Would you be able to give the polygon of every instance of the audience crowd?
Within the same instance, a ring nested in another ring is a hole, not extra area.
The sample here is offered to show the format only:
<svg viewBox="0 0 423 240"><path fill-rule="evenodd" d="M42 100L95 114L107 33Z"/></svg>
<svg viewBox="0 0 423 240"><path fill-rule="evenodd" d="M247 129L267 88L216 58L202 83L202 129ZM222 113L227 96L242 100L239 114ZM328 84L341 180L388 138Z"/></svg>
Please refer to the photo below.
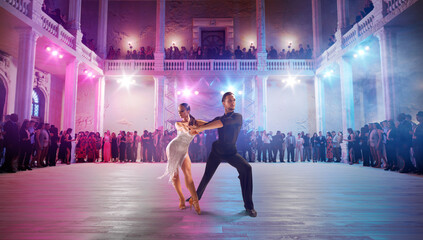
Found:
<svg viewBox="0 0 423 240"><path fill-rule="evenodd" d="M271 132L242 130L237 141L237 148L239 153L250 162L341 162L343 158L350 164L359 164L404 173L409 172L423 174L423 114L421 110L416 116L418 125L411 121L411 116L403 113L399 114L396 120L386 120L379 123L371 123L364 126L359 130L348 129L348 133L331 131L324 134L320 132L311 134L302 132L295 135L291 132L285 134L277 130L275 135ZM106 131L102 137L99 132L80 132L73 137L72 129L67 129L59 132L56 127L47 123L25 120L19 126L17 114L7 116L6 122L2 124L0 135L0 156L3 172L12 172L30 170L35 167L39 168L56 165L59 160L62 164L71 164L71 158L78 162L117 162L121 163L130 162L166 162L166 147L171 140L177 136L177 131L159 131L150 132L146 130L139 136L137 131L131 132L121 131L117 134ZM196 135L189 148L189 156L193 162L206 162L213 143L218 138L216 130L209 130Z"/></svg>
<svg viewBox="0 0 423 240"><path fill-rule="evenodd" d="M172 46L164 50L165 54L165 59L170 60L176 60L187 59L191 60L195 59L199 60L212 59L256 59L257 50L253 45L248 49L239 47L238 45L234 52L229 46L225 48L221 47L207 48L209 47L200 47L196 48L192 47L189 50L184 46L180 48L176 46ZM299 44L298 50L292 48L292 44L288 44L287 50L283 49L279 52L272 46L267 51L267 59L312 59L312 50L308 44L305 49L302 44ZM127 50L126 55L122 56L121 50L119 47L116 51L113 46L110 46L107 56L107 59L154 59L154 48L150 47L142 47L138 50L134 49ZM89 43L94 40L91 39L87 41L87 46L93 45L94 50L95 49L94 45Z"/></svg>

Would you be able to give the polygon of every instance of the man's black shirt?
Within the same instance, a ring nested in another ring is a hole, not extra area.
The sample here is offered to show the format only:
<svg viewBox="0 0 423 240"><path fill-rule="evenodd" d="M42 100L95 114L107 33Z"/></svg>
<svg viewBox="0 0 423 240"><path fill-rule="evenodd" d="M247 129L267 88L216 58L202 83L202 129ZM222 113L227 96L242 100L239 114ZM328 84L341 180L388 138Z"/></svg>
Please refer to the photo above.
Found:
<svg viewBox="0 0 423 240"><path fill-rule="evenodd" d="M226 155L235 154L237 151L236 146L236 142L242 126L242 115L238 113L230 112L214 119L211 122L218 120L222 121L223 127L218 129L218 140L215 142L213 144L219 154Z"/></svg>

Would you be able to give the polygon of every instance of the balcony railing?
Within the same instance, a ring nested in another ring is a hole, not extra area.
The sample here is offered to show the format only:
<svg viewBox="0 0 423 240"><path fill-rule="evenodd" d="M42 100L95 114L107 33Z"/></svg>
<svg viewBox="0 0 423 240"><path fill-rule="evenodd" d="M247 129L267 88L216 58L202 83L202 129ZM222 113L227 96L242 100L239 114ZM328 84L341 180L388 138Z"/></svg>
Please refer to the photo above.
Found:
<svg viewBox="0 0 423 240"><path fill-rule="evenodd" d="M321 56L316 59L316 68L318 68L322 65L326 65L333 61L338 57L343 55L350 49L358 44L366 38L377 31L377 30L414 3L417 1L415 0L374 0L375 8L366 16L357 23L347 32L337 39L340 43L337 42L326 50Z"/></svg>
<svg viewBox="0 0 423 240"><path fill-rule="evenodd" d="M3 0L19 11L25 15L29 17L29 9L31 4L31 0Z"/></svg>
<svg viewBox="0 0 423 240"><path fill-rule="evenodd" d="M64 44L70 48L76 51L74 54L78 55L79 54L82 58L87 60L95 66L100 67L102 62L102 59L80 42L76 42L76 36L67 31L63 26L59 24L44 12L42 11L41 6L40 0L0 0L0 3L6 3L16 9L26 17L32 20L33 23L41 25L39 27L43 29L52 35L54 39ZM77 45L80 46L81 52L77 51ZM35 10L33 6L34 4L41 7L39 8L37 6Z"/></svg>
<svg viewBox="0 0 423 240"><path fill-rule="evenodd" d="M228 72L235 71L257 71L257 67L258 65L257 60L164 60L164 71L183 71L187 72L202 71L212 71L217 72L228 71ZM105 72L126 72L149 71L155 71L155 60L107 60L105 63ZM267 71L290 71L288 70L296 71L300 70L301 71L305 70L314 71L314 60L286 59L282 59L280 60L267 60Z"/></svg>

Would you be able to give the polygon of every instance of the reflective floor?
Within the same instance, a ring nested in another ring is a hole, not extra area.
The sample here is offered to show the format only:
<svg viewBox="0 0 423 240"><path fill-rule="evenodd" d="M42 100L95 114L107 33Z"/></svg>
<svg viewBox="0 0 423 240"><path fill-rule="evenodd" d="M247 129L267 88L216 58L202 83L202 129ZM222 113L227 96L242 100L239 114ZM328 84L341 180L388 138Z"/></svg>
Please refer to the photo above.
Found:
<svg viewBox="0 0 423 240"><path fill-rule="evenodd" d="M185 239L423 239L423 177L342 164L318 163L257 163L253 164L254 192L253 197L258 215L255 219L245 215L236 170L227 164L221 164L200 201L203 214L199 216L192 210L179 210L176 192L166 179L156 179L164 173L165 164L145 164L137 163L115 164L86 164L45 168L13 174L0 174L0 239ZM203 173L205 164L193 164L192 170L196 187ZM187 197L188 192L183 185Z"/></svg>

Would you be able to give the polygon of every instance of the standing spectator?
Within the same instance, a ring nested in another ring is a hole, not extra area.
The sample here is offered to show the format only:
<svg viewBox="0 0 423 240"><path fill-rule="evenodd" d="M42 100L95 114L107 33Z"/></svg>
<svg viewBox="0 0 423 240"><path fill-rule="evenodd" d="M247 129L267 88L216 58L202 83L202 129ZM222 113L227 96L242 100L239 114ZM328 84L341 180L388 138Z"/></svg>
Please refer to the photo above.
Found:
<svg viewBox="0 0 423 240"><path fill-rule="evenodd" d="M94 137L96 142L95 155L95 162L99 162L100 156L100 151L102 147L102 139L99 132L97 132Z"/></svg>
<svg viewBox="0 0 423 240"><path fill-rule="evenodd" d="M104 163L105 162L110 162L112 155L111 138L110 133L111 132L107 131L104 136L103 139L103 152L102 154Z"/></svg>
<svg viewBox="0 0 423 240"><path fill-rule="evenodd" d="M154 154L154 161L157 162L161 162L161 145L160 147L161 139L162 135L160 130L158 129L157 128L154 134L154 146L153 144L154 150L153 148Z"/></svg>
<svg viewBox="0 0 423 240"><path fill-rule="evenodd" d="M414 131L413 138L413 146L414 154L416 161L417 170L419 174L423 174L423 125L422 127L423 119L423 111L419 111L416 116L416 118L419 123L416 127Z"/></svg>
<svg viewBox="0 0 423 240"><path fill-rule="evenodd" d="M314 133L312 138L311 139L312 152L313 162L317 162L319 154L319 142L318 138L317 133Z"/></svg>
<svg viewBox="0 0 423 240"><path fill-rule="evenodd" d="M58 133L58 129L54 126L52 124L50 131L50 144L48 152L48 156L47 161L49 166L56 166L56 158L58 146L59 138Z"/></svg>
<svg viewBox="0 0 423 240"><path fill-rule="evenodd" d="M360 131L356 131L355 135L354 148L354 163L356 163L358 164L362 158L361 149L360 143L361 143L360 135Z"/></svg>
<svg viewBox="0 0 423 240"><path fill-rule="evenodd" d="M138 131L134 131L133 140L132 144L134 145L132 146L133 152L133 157L135 163L138 157L138 146L140 141L140 137L137 132Z"/></svg>
<svg viewBox="0 0 423 240"><path fill-rule="evenodd" d="M304 140L299 132L296 141L296 146L295 161L296 163L299 159L302 162L304 162L303 153L303 148Z"/></svg>
<svg viewBox="0 0 423 240"><path fill-rule="evenodd" d="M266 131L263 131L262 135L263 147L263 162L270 162L272 158L271 147L271 136L266 133Z"/></svg>
<svg viewBox="0 0 423 240"><path fill-rule="evenodd" d="M260 163L262 160L263 144L262 133L258 131L256 133L257 152L257 159Z"/></svg>
<svg viewBox="0 0 423 240"><path fill-rule="evenodd" d="M370 156L371 156L370 152L369 139L369 134L370 134L368 125L365 125L361 130L361 146L363 161L363 166L369 166L371 165L371 161Z"/></svg>
<svg viewBox="0 0 423 240"><path fill-rule="evenodd" d="M397 142L397 133L394 121L390 120L389 122L388 120L388 129L386 139L386 147L387 161L387 165L385 166L385 170L396 170L397 166L398 166L396 158L397 154L396 147L398 143Z"/></svg>
<svg viewBox="0 0 423 240"><path fill-rule="evenodd" d="M120 138L118 138L119 150L119 159L121 163L125 161L126 159L126 135L125 131L121 131Z"/></svg>
<svg viewBox="0 0 423 240"><path fill-rule="evenodd" d="M134 162L133 149L133 136L132 132L128 132L126 140L126 145L127 157L127 161L132 162Z"/></svg>
<svg viewBox="0 0 423 240"><path fill-rule="evenodd" d="M304 161L306 161L310 162L311 160L311 152L310 137L309 133L308 133L303 136L304 143L303 145L304 149L303 153L304 151Z"/></svg>
<svg viewBox="0 0 423 240"><path fill-rule="evenodd" d="M149 135L147 130L144 130L144 132L142 136L141 137L141 153L142 157L141 161L147 162L148 156L148 147Z"/></svg>
<svg viewBox="0 0 423 240"><path fill-rule="evenodd" d="M331 136L332 134L332 141L333 153L334 161L336 162L340 162L341 160L341 151L340 142L340 138L336 133L335 131L332 131Z"/></svg>
<svg viewBox="0 0 423 240"><path fill-rule="evenodd" d="M287 162L291 162L290 161L294 162L294 155L296 143L295 137L292 134L292 132L288 132L287 141L286 139L287 147L287 152L288 156Z"/></svg>
<svg viewBox="0 0 423 240"><path fill-rule="evenodd" d="M3 170L7 172L14 173L16 173L15 165L15 161L17 160L19 152L19 129L17 124L18 120L18 115L16 114L11 114L9 119L5 124L3 128L4 130L4 137L6 152L5 157L5 161L3 166Z"/></svg>
<svg viewBox="0 0 423 240"><path fill-rule="evenodd" d="M405 173L413 171L414 169L411 159L410 153L412 141L412 126L410 122L406 120L406 116L404 113L400 113L402 114L399 114L397 119L399 123L399 124L397 128L398 144L398 156L399 160L403 165L403 166L400 170L401 173Z"/></svg>
<svg viewBox="0 0 423 240"><path fill-rule="evenodd" d="M323 136L321 131L319 131L319 135L318 139L319 143L319 151L320 155L319 156L319 160L322 162L326 162L326 138Z"/></svg>
<svg viewBox="0 0 423 240"><path fill-rule="evenodd" d="M96 138L94 133L92 132L90 133L89 133L87 141L87 162L94 162L96 157Z"/></svg>
<svg viewBox="0 0 423 240"><path fill-rule="evenodd" d="M280 131L277 131L276 135L273 138L273 154L274 158L273 161L276 162L276 159L278 155L278 151L279 153L279 158L280 162L283 162L283 155L284 157L283 148L283 142L282 135Z"/></svg>
<svg viewBox="0 0 423 240"><path fill-rule="evenodd" d="M349 163L351 166L354 162L354 141L355 141L354 137L354 133L352 129L350 128L347 129L349 136L348 134L348 139L343 139L348 142L347 147L348 147L349 159Z"/></svg>
<svg viewBox="0 0 423 240"><path fill-rule="evenodd" d="M29 130L28 131L29 126L29 122L28 120L24 120L20 129L19 135L20 145L20 151L18 165L18 170L23 171L27 170L31 170L33 169L29 166L30 156L31 158L32 149Z"/></svg>
<svg viewBox="0 0 423 240"><path fill-rule="evenodd" d="M326 141L327 142L326 146L327 156L328 162L333 162L333 141L332 136L330 132L327 132Z"/></svg>
<svg viewBox="0 0 423 240"><path fill-rule="evenodd" d="M118 140L116 135L113 131L111 139L111 157L113 160L113 162L116 162L119 156Z"/></svg>
<svg viewBox="0 0 423 240"><path fill-rule="evenodd" d="M77 162L84 162L87 155L87 149L88 141L87 137L84 132L81 132L78 137L78 140L76 146L76 154Z"/></svg>

